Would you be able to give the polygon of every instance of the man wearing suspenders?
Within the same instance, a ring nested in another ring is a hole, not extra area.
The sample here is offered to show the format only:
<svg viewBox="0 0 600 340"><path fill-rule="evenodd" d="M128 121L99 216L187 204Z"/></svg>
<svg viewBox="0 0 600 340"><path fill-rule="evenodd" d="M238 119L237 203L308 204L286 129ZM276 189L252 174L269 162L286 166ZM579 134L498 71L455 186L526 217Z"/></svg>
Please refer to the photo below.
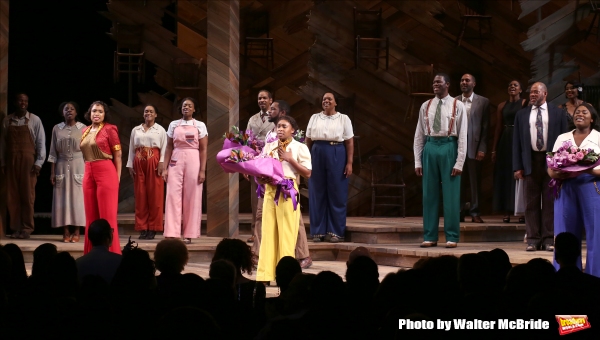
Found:
<svg viewBox="0 0 600 340"><path fill-rule="evenodd" d="M448 92L450 80L446 74L439 73L434 77L433 84L434 98L423 103L419 112L419 118L414 139L415 173L423 178L423 207L424 241L420 247L432 247L437 246L439 221L438 211L440 191L440 184L443 198L444 218L444 229L447 248L455 248L459 240L460 206L460 179L466 154L468 126L465 107L462 102L451 97Z"/></svg>

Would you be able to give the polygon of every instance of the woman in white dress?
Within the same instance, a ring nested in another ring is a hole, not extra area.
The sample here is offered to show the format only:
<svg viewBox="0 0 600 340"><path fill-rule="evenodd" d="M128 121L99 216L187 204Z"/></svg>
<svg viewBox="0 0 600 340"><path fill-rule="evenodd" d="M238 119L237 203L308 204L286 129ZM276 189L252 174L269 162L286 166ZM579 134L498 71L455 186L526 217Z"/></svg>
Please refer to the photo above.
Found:
<svg viewBox="0 0 600 340"><path fill-rule="evenodd" d="M51 165L51 182L54 187L53 192L52 227L56 228L60 227L64 228L63 242L79 242L80 236L80 227L85 226L86 220L83 199L83 192L82 185L85 166L83 157L80 147L80 141L86 125L76 120L78 109L77 103L71 101L60 104L59 111L65 120L61 124L54 125L48 161Z"/></svg>

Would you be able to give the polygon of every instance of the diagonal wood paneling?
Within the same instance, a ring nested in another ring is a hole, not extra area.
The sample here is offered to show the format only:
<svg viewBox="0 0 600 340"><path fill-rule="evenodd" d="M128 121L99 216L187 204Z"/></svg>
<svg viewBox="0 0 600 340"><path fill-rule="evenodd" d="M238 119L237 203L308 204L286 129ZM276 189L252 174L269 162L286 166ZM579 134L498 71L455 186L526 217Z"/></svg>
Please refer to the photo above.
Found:
<svg viewBox="0 0 600 340"><path fill-rule="evenodd" d="M0 121L2 121L7 114L7 101L8 79L8 56L9 34L9 0L4 1L0 1ZM6 214L6 183L3 176L1 176L0 181L0 238L4 238L4 229Z"/></svg>
<svg viewBox="0 0 600 340"><path fill-rule="evenodd" d="M207 213L207 232L209 236L230 237L237 235L239 230L239 219L238 215L239 199L239 174L226 174L215 161L216 155L222 148L222 134L230 129L230 125L237 125L239 120L239 0L209 0L207 15L207 33L208 37L207 56L207 125L210 129L208 137L209 139L207 169L207 180L205 188L209 205Z"/></svg>

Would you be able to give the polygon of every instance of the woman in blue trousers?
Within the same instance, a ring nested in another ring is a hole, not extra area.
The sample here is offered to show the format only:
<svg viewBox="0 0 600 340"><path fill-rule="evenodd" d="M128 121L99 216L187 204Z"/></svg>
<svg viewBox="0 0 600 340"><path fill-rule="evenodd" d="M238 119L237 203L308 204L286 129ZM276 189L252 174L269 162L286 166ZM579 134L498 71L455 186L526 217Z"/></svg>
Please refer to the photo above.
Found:
<svg viewBox="0 0 600 340"><path fill-rule="evenodd" d="M336 99L332 93L325 93L322 100L323 111L312 115L308 124L306 135L306 142L311 152L313 170L309 182L309 200L310 228L314 242L328 241L333 242L339 242L344 240L346 225L346 218L348 191L348 178L352 173L353 149L353 131L351 122L348 116L336 111Z"/></svg>
<svg viewBox="0 0 600 340"><path fill-rule="evenodd" d="M551 178L563 180L559 189L558 197L555 201L555 213L554 233L555 237L562 232L569 232L573 234L581 241L583 229L585 229L587 249L585 272L600 278L600 235L594 234L600 226L600 166L581 173L575 177L570 177L574 174L565 173L558 170L547 169ZM596 110L590 105L586 103L577 107L573 116L575 129L559 136L552 151L558 150L565 141L570 141L575 146L581 149L593 149L595 153L600 153L600 122ZM578 261L578 268L582 268L581 255ZM555 259L554 261L555 268L559 268Z"/></svg>

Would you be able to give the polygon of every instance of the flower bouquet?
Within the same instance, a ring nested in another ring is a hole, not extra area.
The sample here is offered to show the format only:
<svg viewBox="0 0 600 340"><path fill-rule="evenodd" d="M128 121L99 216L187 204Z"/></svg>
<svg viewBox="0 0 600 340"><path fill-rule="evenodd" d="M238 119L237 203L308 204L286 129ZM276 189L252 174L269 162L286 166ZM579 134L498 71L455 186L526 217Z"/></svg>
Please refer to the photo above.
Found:
<svg viewBox="0 0 600 340"><path fill-rule="evenodd" d="M592 150L594 149L583 149L579 148L570 141L564 141L560 148L555 152L548 152L546 158L547 165L550 169L571 174L571 177L575 177L582 172L593 168L600 165L600 155ZM558 198L558 190L562 183L562 179L552 179L549 184L549 186L554 188L554 197Z"/></svg>
<svg viewBox="0 0 600 340"><path fill-rule="evenodd" d="M237 148L224 149L217 154L217 161L226 173L233 173L237 172L251 176L260 177L267 177L271 178L273 184L279 184L284 178L281 162L277 160L262 154L257 154L253 149L246 147Z"/></svg>
<svg viewBox="0 0 600 340"><path fill-rule="evenodd" d="M227 132L223 135L224 140L223 149L229 149L238 147L242 146L246 146L253 149L259 154L264 146L264 141L258 140L250 129L242 132L237 126L232 126L231 131Z"/></svg>

